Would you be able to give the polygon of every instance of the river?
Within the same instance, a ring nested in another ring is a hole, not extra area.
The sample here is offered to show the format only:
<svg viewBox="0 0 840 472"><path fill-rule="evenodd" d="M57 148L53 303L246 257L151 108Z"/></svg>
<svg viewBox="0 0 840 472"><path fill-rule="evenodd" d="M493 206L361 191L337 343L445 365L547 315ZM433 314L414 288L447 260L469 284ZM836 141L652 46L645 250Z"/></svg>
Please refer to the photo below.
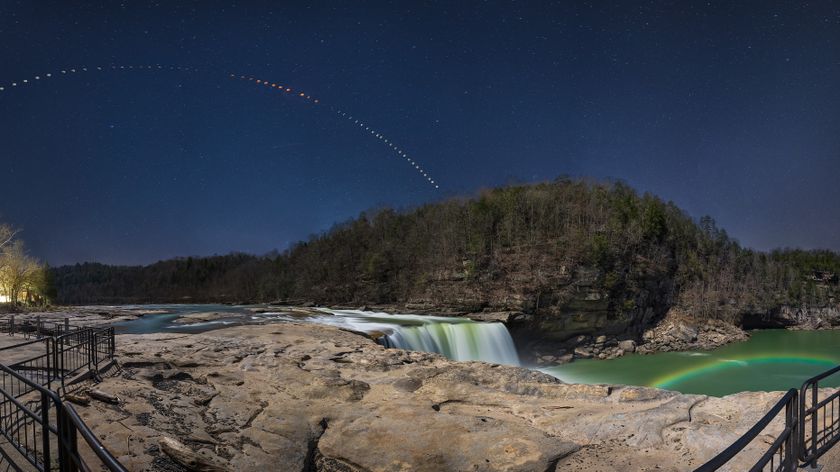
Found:
<svg viewBox="0 0 840 472"><path fill-rule="evenodd" d="M754 331L748 341L731 344L712 351L659 353L650 355L628 355L614 360L580 360L567 364L539 369L566 382L585 383L625 384L663 388L682 392L720 396L741 391L778 391L800 386L805 379L840 363L840 331L807 331L764 330ZM454 360L477 360L512 365L520 364L513 341L502 323L480 323L461 318L381 313L365 311L320 309L318 314L305 317L285 313L281 310L254 313L252 307L217 305L142 305L143 309L167 310L167 314L146 315L139 319L115 324L119 333L182 332L200 332L234 325L272 322L301 321L331 325L364 332L381 334L380 342L390 347L440 353ZM221 313L220 318L187 325L176 322L181 316L206 312ZM839 380L826 386L840 386Z"/></svg>
<svg viewBox="0 0 840 472"><path fill-rule="evenodd" d="M840 364L840 331L793 331L777 329L753 331L750 340L730 344L711 351L658 353L650 355L630 355L610 360L578 360L571 363L542 370L567 382L624 384L656 387L683 392L719 396L744 391L778 391L800 387L803 381L814 375ZM840 386L840 378L824 386Z"/></svg>

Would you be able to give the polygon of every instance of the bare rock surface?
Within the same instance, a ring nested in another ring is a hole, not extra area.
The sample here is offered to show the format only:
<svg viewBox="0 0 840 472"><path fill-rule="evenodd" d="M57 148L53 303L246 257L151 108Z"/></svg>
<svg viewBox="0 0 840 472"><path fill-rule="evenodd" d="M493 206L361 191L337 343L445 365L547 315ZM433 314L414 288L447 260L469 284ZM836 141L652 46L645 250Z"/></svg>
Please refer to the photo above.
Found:
<svg viewBox="0 0 840 472"><path fill-rule="evenodd" d="M116 341L122 369L94 387L119 399L118 405L92 399L90 405L76 407L100 439L132 471L184 470L182 462L205 463L226 471L427 471L690 470L716 454L747 429L780 397L780 393L744 393L717 399L638 387L563 384L551 376L532 370L478 362L454 362L434 354L383 348L365 337L331 327L300 323L242 326L198 334L119 335ZM770 440L769 435L739 456L730 470L742 470L759 455Z"/></svg>
<svg viewBox="0 0 840 472"><path fill-rule="evenodd" d="M672 309L661 322L644 332L642 339L644 343L636 349L639 353L698 350L710 350L733 342L746 340L749 336L745 331L734 325L720 320L710 319L699 321L690 317L676 309Z"/></svg>
<svg viewBox="0 0 840 472"><path fill-rule="evenodd" d="M51 323L60 324L69 318L71 324L75 326L91 326L133 320L146 316L150 316L173 313L167 309L149 308L141 305L131 306L104 306L51 307L46 311L37 311L14 314L15 318L20 322L24 321L33 322L39 318L44 325Z"/></svg>

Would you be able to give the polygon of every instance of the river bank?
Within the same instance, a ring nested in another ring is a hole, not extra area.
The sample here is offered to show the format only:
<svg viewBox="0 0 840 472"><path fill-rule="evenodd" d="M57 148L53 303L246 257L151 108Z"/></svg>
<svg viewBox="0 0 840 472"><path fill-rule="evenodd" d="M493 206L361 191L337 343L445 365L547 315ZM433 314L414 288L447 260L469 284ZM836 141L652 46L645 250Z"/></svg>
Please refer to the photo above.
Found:
<svg viewBox="0 0 840 472"><path fill-rule="evenodd" d="M119 332L141 333L156 332L198 332L238 324L266 324L280 320L321 318L333 311L362 312L375 317L379 314L413 313L424 316L471 320L478 322L496 322L504 324L512 335L519 356L524 364L544 367L567 363L579 359L614 359L629 354L651 354L665 352L706 351L749 339L750 330L717 319L698 319L678 309L670 309L664 317L635 333L595 332L557 337L557 333L550 337L542 336L534 327L542 322L533 315L516 311L490 311L472 312L428 305L412 305L336 306L328 309L310 303L300 307L275 304L243 305L133 305L57 307L15 315L21 320L33 320L39 317L44 322L59 322L65 317L72 317L77 325L108 323L115 326ZM809 330L832 329L840 323L840 311L833 309L817 309L813 317L807 316L810 312L801 310L782 310L774 317L764 317L760 323L753 320L750 325L756 330L765 327ZM367 333L377 338L381 334L367 327Z"/></svg>
<svg viewBox="0 0 840 472"><path fill-rule="evenodd" d="M234 327L198 334L119 335L116 342L122 369L96 387L119 397L119 405L94 402L78 410L96 433L130 470L173 470L172 458L160 449L163 438L174 438L221 470L357 471L392 470L606 470L686 470L695 467L727 446L748 428L779 398L779 393L744 393L718 398L637 387L563 384L551 376L530 370L480 362L453 362L435 354L387 349L362 336L332 327L300 323ZM739 471L761 451L751 446L732 466Z"/></svg>

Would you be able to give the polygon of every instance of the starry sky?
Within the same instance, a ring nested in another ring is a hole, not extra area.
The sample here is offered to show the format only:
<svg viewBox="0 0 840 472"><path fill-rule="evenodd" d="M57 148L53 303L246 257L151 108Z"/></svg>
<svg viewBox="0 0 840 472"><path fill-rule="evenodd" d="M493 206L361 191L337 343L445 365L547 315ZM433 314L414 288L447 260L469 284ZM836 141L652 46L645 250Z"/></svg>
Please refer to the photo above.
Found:
<svg viewBox="0 0 840 472"><path fill-rule="evenodd" d="M54 265L86 261L137 265L175 256L278 250L367 210L384 206L405 208L498 185L548 180L563 175L619 180L677 203L695 217L710 214L742 244L763 250L779 246L840 249L840 5L836 2L715 1L643 2L262 2L0 1L0 219L20 227L33 254ZM334 112L337 108L356 116L408 154L441 186L437 189L382 141ZM228 76L232 73L266 79L318 97L320 104ZM110 66L159 65L162 69L114 69Z"/></svg>

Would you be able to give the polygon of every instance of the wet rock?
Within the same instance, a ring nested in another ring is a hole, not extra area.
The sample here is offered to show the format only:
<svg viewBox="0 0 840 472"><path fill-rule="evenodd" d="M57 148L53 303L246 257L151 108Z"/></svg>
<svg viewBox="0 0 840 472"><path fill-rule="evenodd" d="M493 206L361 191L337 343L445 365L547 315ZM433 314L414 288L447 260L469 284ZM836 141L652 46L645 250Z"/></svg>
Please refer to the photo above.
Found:
<svg viewBox="0 0 840 472"><path fill-rule="evenodd" d="M559 364L563 364L571 362L574 358L574 355L570 353L571 354L565 354L558 357L557 358L556 362Z"/></svg>

